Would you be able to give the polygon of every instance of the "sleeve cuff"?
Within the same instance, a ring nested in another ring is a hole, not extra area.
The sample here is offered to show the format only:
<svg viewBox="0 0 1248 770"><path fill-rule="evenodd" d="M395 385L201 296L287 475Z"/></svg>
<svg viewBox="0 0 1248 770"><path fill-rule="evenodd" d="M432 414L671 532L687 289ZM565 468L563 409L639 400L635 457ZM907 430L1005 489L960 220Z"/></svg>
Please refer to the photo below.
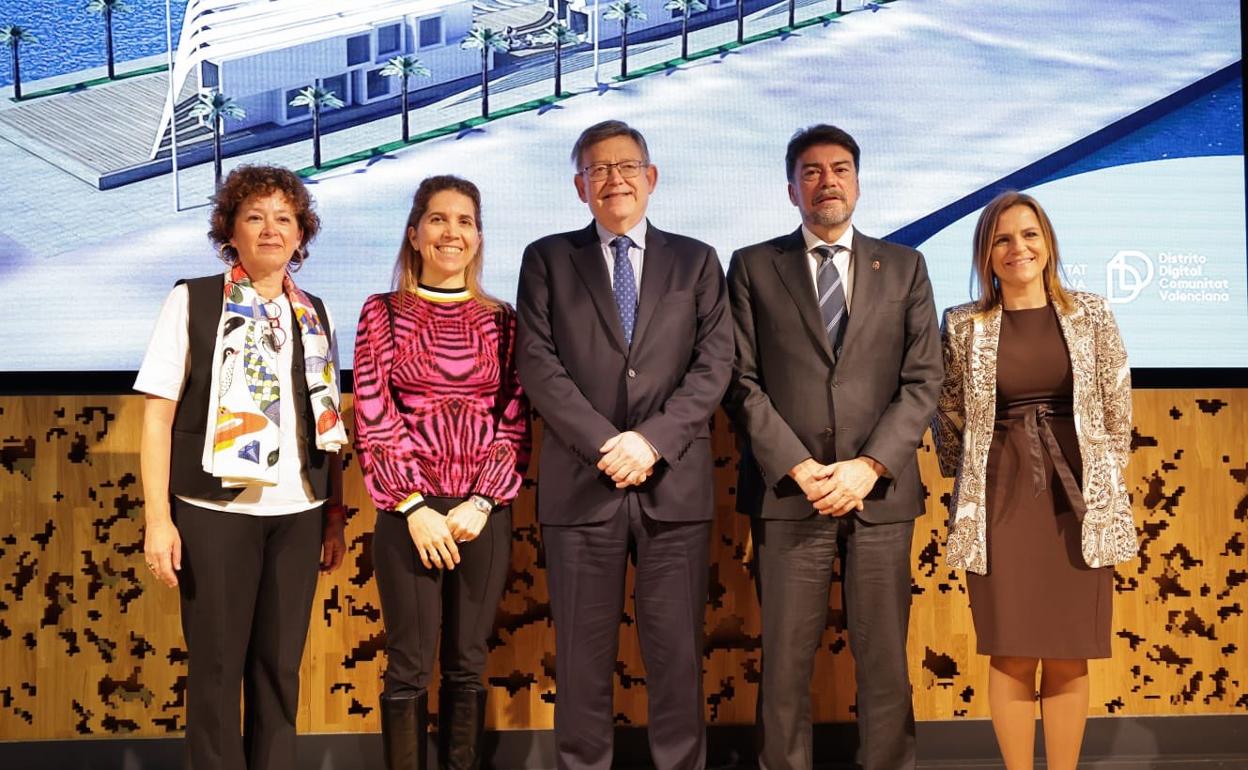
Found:
<svg viewBox="0 0 1248 770"><path fill-rule="evenodd" d="M421 506L424 502L424 496L418 492L414 492L406 498L401 501L397 504L395 509L397 512L406 516Z"/></svg>
<svg viewBox="0 0 1248 770"><path fill-rule="evenodd" d="M876 472L879 477L887 479L891 481L893 477L888 467L877 459L869 455L864 454L860 456L872 465L872 469Z"/></svg>
<svg viewBox="0 0 1248 770"><path fill-rule="evenodd" d="M655 456L655 462L657 462L664 459L664 455L648 438L639 432L638 434L651 450Z"/></svg>

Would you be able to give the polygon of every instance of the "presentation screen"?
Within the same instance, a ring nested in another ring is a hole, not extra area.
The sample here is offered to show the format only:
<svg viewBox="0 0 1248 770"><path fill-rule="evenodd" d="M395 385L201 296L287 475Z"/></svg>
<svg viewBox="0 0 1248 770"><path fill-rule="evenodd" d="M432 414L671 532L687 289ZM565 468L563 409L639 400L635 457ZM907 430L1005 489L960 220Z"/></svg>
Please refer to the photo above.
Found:
<svg viewBox="0 0 1248 770"><path fill-rule="evenodd" d="M937 310L970 300L972 230L981 207L998 191L1014 187L1036 196L1053 220L1068 286L1104 295L1112 303L1133 367L1248 367L1248 251L1246 247L1240 4L1229 0L1105 0L1059 5L1021 0L761 1L688 3L689 18L658 0L632 2L624 47L619 4L601 0L269 0L132 0L110 12L91 12L86 2L0 1L0 281L5 299L0 372L137 370L160 308L176 280L224 270L207 236L218 150L224 174L241 163L279 164L300 172L315 199L323 227L296 281L325 300L337 330L341 366L351 368L357 312L368 295L388 290L413 193L422 177L450 172L476 182L483 194L484 288L513 302L522 249L543 234L585 227L590 213L576 195L569 152L580 130L602 119L622 119L645 133L659 178L648 212L653 225L712 243L726 268L733 250L794 230L800 219L786 192L785 144L798 127L830 122L850 132L861 146L861 197L852 223L861 232L921 248L932 276Z"/></svg>

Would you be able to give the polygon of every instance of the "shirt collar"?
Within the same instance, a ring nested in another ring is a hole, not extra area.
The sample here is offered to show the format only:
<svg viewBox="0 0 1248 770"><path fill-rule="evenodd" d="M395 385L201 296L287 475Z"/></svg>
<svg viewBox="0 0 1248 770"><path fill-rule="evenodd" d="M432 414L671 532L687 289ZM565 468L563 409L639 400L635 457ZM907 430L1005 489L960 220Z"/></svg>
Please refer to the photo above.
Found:
<svg viewBox="0 0 1248 770"><path fill-rule="evenodd" d="M852 252L854 229L852 225L846 229L838 239L833 244L828 244L816 235L803 223L801 227L801 231L805 244L807 253L811 252L817 247L822 245L841 246Z"/></svg>
<svg viewBox="0 0 1248 770"><path fill-rule="evenodd" d="M645 248L648 225L647 219L643 217L636 225L625 233L633 243L633 248L636 248L644 252ZM610 247L611 242L618 236L608 230L595 220L595 227L602 246Z"/></svg>

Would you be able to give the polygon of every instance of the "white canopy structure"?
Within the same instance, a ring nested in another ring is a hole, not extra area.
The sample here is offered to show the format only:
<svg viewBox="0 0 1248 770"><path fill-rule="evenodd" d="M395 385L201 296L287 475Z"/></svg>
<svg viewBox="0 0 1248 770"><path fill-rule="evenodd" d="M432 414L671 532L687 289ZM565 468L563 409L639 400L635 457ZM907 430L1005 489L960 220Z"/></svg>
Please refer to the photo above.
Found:
<svg viewBox="0 0 1248 770"><path fill-rule="evenodd" d="M178 94L202 62L216 62L290 48L324 39L367 31L382 23L436 12L465 0L188 0L170 79L171 94ZM165 107L152 144L151 157L155 158L176 106L171 98Z"/></svg>

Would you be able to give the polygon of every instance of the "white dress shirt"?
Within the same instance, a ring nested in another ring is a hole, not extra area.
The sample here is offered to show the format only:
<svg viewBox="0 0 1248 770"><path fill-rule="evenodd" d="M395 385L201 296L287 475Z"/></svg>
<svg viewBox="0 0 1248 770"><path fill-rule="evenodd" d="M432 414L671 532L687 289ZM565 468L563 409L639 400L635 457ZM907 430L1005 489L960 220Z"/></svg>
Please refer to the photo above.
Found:
<svg viewBox="0 0 1248 770"><path fill-rule="evenodd" d="M190 370L189 316L189 289L184 283L174 287L163 304L134 386L135 390L157 397L174 401L180 400ZM309 510L323 502L316 498L303 470L306 459L304 431L287 429L280 431L279 456L279 484L272 486L248 485L231 501L218 501L178 496L184 502L216 511L262 516L282 515ZM280 347L274 368L282 394L294 393L291 371L294 345L289 335L299 333L298 326L291 323L292 310L287 297L283 293L272 300L280 309L279 316L288 339ZM279 402L279 423L284 426L298 426L295 399L283 396ZM329 316L330 329L335 328ZM336 340L332 349L337 350Z"/></svg>
<svg viewBox="0 0 1248 770"><path fill-rule="evenodd" d="M845 249L837 250L833 258L833 263L841 278L845 297L847 314L851 310L854 279L854 264L852 259L853 239L854 230L852 226L846 229L834 243L826 243L811 231L803 223L801 230L806 245L809 267L812 279L812 290L817 294L817 272L821 257L814 250L820 246L843 246Z"/></svg>
<svg viewBox="0 0 1248 770"><path fill-rule="evenodd" d="M648 225L644 217L639 223L625 233L631 240L633 244L628 250L628 258L632 266L638 295L640 294L641 278L644 260L644 252ZM595 226L600 239L600 246L606 263L610 285L614 287L614 270L615 254L611 243L618 235L611 232L595 221Z"/></svg>

